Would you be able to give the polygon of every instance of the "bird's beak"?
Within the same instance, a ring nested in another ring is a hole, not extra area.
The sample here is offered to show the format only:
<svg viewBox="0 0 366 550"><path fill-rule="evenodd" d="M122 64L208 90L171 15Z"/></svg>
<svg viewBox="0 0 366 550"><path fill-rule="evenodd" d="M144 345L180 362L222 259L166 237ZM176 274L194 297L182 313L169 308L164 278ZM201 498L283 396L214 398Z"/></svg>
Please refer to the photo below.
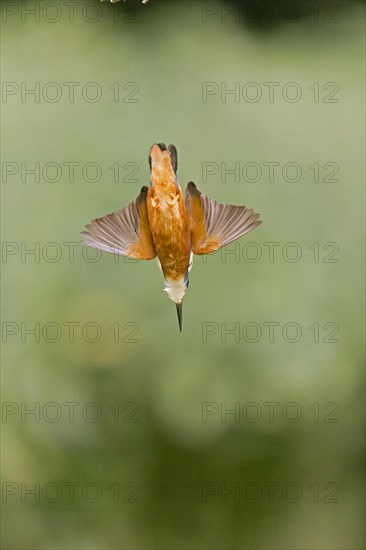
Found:
<svg viewBox="0 0 366 550"><path fill-rule="evenodd" d="M182 302L178 303L176 303L177 314L178 318L179 328L180 332L182 332Z"/></svg>

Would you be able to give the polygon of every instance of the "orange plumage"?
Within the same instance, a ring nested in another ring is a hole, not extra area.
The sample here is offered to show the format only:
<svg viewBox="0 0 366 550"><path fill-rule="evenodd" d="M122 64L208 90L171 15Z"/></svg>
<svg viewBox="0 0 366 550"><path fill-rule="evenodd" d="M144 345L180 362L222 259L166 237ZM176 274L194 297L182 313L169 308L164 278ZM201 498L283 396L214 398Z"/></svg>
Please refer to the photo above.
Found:
<svg viewBox="0 0 366 550"><path fill-rule="evenodd" d="M244 206L220 204L200 192L192 181L188 183L185 199L177 179L177 152L175 146L161 143L152 145L149 152L150 176L150 187L143 187L137 199L121 210L93 220L82 234L84 244L109 252L147 260L157 256L165 279L165 290L170 298L176 303L180 330L182 326L182 301L188 287L188 273L191 266L193 253L200 255L210 253L248 233L260 224L259 215Z"/></svg>
<svg viewBox="0 0 366 550"><path fill-rule="evenodd" d="M164 274L167 279L177 280L185 276L188 268L191 251L191 244L189 220L182 192L172 168L169 150L161 151L157 145L153 145L150 150L151 164L151 185L148 191L147 200L147 207L150 227L156 252Z"/></svg>

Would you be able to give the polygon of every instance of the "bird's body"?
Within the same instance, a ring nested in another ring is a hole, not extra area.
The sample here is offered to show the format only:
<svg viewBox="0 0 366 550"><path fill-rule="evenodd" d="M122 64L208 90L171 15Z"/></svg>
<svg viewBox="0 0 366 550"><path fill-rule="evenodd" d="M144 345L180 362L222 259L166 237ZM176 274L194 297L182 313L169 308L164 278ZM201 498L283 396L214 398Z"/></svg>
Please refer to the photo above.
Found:
<svg viewBox="0 0 366 550"><path fill-rule="evenodd" d="M109 252L147 260L157 257L165 280L165 290L170 298L176 303L180 329L182 324L182 301L188 287L188 273L191 266L193 253L200 255L212 252L249 232L260 224L259 215L244 206L220 204L199 192L193 182L188 183L185 199L177 179L177 150L172 144L167 148L164 143L152 145L149 153L150 175L150 186L142 188L139 196L131 204L119 211L93 220L82 234L84 244Z"/></svg>
<svg viewBox="0 0 366 550"><path fill-rule="evenodd" d="M186 286L188 269L191 255L191 243L189 219L182 191L177 180L176 175L172 167L169 150L162 150L156 145L150 150L151 166L151 183L147 195L147 209L150 228L155 248L166 283L165 289L170 297L180 302L184 295Z"/></svg>

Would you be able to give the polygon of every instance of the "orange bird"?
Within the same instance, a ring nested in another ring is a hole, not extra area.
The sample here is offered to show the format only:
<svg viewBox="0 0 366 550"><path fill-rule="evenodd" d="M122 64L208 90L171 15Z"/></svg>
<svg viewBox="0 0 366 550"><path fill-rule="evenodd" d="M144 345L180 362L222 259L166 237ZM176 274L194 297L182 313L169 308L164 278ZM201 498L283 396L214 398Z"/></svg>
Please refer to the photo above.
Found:
<svg viewBox="0 0 366 550"><path fill-rule="evenodd" d="M211 253L250 232L260 224L259 215L246 207L218 203L199 191L193 182L188 182L185 199L177 179L177 151L175 145L153 144L149 152L150 178L150 187L144 186L135 201L118 211L93 220L81 234L83 238L82 244L108 252L122 255L137 259L151 260L157 256L159 265L163 273L165 282L165 290L176 305L180 332L182 330L182 302L188 287L188 274L191 268L193 254L200 255Z"/></svg>

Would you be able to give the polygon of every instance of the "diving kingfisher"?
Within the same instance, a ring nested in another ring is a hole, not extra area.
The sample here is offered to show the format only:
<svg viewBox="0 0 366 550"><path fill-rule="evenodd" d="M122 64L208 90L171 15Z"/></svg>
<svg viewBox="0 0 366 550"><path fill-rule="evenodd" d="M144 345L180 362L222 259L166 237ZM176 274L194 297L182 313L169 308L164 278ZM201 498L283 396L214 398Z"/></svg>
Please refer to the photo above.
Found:
<svg viewBox="0 0 366 550"><path fill-rule="evenodd" d="M192 181L188 183L185 198L177 179L178 160L176 147L170 144L168 149L164 143L153 144L149 152L150 178L150 187L144 186L136 200L118 211L93 220L81 234L83 238L82 244L108 252L137 259L150 260L157 256L159 265L164 275L165 290L170 298L176 305L180 333L182 331L182 302L189 284L188 275L192 265L193 253L197 255L209 254L250 232L260 224L259 215L246 207L219 203L200 192Z"/></svg>

